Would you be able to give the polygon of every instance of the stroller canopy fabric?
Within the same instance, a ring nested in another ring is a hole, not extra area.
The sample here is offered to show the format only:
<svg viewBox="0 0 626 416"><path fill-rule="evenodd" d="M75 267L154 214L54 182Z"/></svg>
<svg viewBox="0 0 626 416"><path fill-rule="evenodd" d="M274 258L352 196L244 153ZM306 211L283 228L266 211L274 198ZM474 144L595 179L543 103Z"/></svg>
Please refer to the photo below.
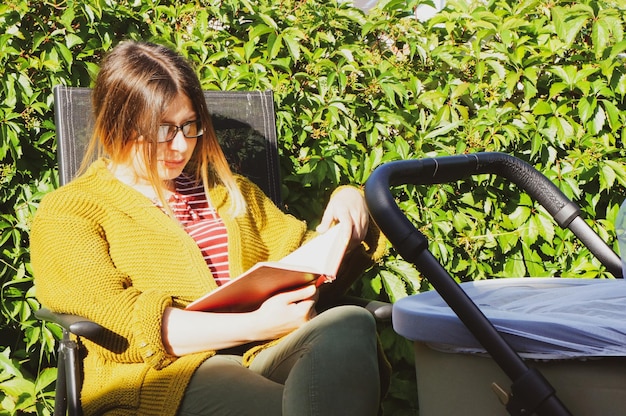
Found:
<svg viewBox="0 0 626 416"><path fill-rule="evenodd" d="M523 278L508 278L464 283L460 286L494 325L507 341L523 358L557 359L616 356L626 356L626 281L605 279ZM410 340L424 342L434 349L458 353L479 353L486 352L436 291L431 291L403 298L393 305L393 326L396 332Z"/></svg>

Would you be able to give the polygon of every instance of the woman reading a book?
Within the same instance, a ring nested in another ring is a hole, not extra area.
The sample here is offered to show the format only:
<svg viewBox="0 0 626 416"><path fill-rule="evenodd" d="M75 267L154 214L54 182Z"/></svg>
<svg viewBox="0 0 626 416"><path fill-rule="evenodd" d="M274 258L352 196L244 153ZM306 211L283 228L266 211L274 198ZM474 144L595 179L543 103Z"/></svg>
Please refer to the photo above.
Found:
<svg viewBox="0 0 626 416"><path fill-rule="evenodd" d="M123 42L104 59L93 90L95 129L85 160L91 160L77 179L44 197L32 226L31 251L37 295L44 305L58 312L80 315L99 323L109 331L97 345L86 340L82 401L85 414L236 415L373 415L378 411L380 382L374 319L362 307L339 306L317 313L317 287L310 285L273 296L252 312L234 313L184 310L186 305L261 261L281 259L313 236L304 223L282 212L250 181L232 173L217 142L198 78L187 61L167 48L147 43ZM341 269L348 276L356 276L382 252L381 240L369 221L360 191L343 186L334 192L317 231L325 231L333 222L350 226L353 242Z"/></svg>

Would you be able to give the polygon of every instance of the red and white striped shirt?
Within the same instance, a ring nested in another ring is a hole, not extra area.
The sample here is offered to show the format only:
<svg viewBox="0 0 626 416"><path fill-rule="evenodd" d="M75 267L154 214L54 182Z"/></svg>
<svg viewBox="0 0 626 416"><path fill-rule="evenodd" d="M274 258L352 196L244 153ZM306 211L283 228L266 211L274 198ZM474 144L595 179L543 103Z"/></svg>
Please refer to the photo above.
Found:
<svg viewBox="0 0 626 416"><path fill-rule="evenodd" d="M230 280L228 257L228 240L226 228L222 220L206 196L202 183L197 184L193 179L184 174L175 179L175 192L170 198L168 202L177 220L181 223L188 234L196 241L213 276L218 286Z"/></svg>

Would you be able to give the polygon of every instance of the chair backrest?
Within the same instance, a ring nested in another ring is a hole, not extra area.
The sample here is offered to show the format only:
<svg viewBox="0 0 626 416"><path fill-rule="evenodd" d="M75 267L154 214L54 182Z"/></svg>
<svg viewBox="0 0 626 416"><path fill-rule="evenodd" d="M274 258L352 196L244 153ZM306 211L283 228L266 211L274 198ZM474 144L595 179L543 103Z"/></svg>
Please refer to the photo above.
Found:
<svg viewBox="0 0 626 416"><path fill-rule="evenodd" d="M281 207L279 166L273 95L271 90L265 91L204 91L208 108L212 115L216 133L233 171L244 175L257 184L277 205ZM65 184L75 176L83 158L93 127L93 115L90 88L59 86L54 87L55 118L57 137L57 149L60 183Z"/></svg>

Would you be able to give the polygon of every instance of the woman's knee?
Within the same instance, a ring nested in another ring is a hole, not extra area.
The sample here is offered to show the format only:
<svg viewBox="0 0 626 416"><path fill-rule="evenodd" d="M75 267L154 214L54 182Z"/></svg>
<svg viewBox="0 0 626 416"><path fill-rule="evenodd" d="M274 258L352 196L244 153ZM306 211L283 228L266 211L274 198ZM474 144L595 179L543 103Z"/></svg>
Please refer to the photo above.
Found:
<svg viewBox="0 0 626 416"><path fill-rule="evenodd" d="M329 324L336 325L341 325L354 328L362 328L374 331L376 328L375 320L371 313L365 309L365 308L353 305L342 305L327 310L320 314L319 317L323 317Z"/></svg>
<svg viewBox="0 0 626 416"><path fill-rule="evenodd" d="M376 334L376 323L374 318L371 313L361 307L349 305L335 307L327 310L317 316L314 320L320 320L315 324L317 331L322 333L327 337L336 339L339 338L362 342L367 339L375 340Z"/></svg>

